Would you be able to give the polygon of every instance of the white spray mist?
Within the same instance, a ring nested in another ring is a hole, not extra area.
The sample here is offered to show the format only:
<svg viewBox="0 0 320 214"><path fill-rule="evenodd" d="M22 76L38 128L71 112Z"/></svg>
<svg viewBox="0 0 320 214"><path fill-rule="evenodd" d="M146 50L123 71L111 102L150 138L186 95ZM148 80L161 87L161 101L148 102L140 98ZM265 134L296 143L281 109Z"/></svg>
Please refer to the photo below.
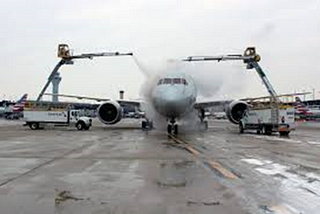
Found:
<svg viewBox="0 0 320 214"><path fill-rule="evenodd" d="M239 70L237 66L227 66L222 64L206 63L191 63L174 60L169 60L160 68L152 68L143 63L135 57L134 59L141 72L146 76L146 80L142 86L140 92L141 95L145 101L142 106L142 108L145 112L147 117L153 120L154 125L157 129L164 130L166 129L167 122L165 118L157 113L152 104L151 99L151 94L153 89L160 74L167 72L183 71L193 79L197 88L198 97L205 100L209 99L213 100L216 95L223 89L229 91L235 89L240 92L243 87L241 84L243 77L240 73L238 75ZM201 129L200 121L198 115L198 111L194 110L185 115L181 118L178 118L180 126L180 131L185 132L195 131ZM236 75L237 79L231 77Z"/></svg>

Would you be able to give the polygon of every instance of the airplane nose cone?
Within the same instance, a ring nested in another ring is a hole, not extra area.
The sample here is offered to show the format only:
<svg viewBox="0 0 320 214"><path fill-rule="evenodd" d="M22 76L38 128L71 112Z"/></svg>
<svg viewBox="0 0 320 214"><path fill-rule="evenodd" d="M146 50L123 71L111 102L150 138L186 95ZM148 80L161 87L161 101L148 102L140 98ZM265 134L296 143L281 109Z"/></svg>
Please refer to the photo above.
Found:
<svg viewBox="0 0 320 214"><path fill-rule="evenodd" d="M158 111L165 115L169 117L178 117L185 112L186 108L187 108L185 95L182 91L172 87L173 88L169 88L161 94L158 98L158 103L157 107Z"/></svg>
<svg viewBox="0 0 320 214"><path fill-rule="evenodd" d="M175 104L181 100L183 95L180 91L176 90L167 90L167 92L163 98L163 99L166 104L170 104L174 105Z"/></svg>

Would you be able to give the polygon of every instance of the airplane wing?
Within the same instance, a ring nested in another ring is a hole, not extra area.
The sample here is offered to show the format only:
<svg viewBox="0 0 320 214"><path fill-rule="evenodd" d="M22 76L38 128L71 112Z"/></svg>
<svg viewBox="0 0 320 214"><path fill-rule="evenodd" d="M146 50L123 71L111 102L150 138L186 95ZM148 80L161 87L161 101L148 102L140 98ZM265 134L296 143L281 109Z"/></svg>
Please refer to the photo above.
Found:
<svg viewBox="0 0 320 214"><path fill-rule="evenodd" d="M204 109L212 107L224 107L232 102L234 100L221 100L219 101L208 101L198 102L195 104L195 108L198 109Z"/></svg>
<svg viewBox="0 0 320 214"><path fill-rule="evenodd" d="M111 100L107 98L98 98L94 97L82 96L76 95L60 94L46 93L43 95L54 96L63 97L70 98L74 98L82 100L83 99L87 100L91 100L99 102L103 102Z"/></svg>
<svg viewBox="0 0 320 214"><path fill-rule="evenodd" d="M87 96L72 95L66 94L60 94L46 93L43 95L56 96L69 98L73 98L82 100L90 100L100 102L104 102L109 101L112 99L106 98L91 97ZM142 102L143 101L136 100L132 100L118 99L120 100L115 100L121 105L129 105L137 107L141 107L140 106Z"/></svg>
<svg viewBox="0 0 320 214"><path fill-rule="evenodd" d="M195 104L195 108L198 109L204 109L212 107L221 107L223 108L235 100L221 100L219 101L208 101L198 102ZM250 102L248 103L253 102L257 100L270 98L270 96L263 96L259 97L247 98L239 99L241 101ZM278 95L277 97L281 98L282 97L296 96L303 95L311 94L311 92L303 92L299 93L291 93Z"/></svg>
<svg viewBox="0 0 320 214"><path fill-rule="evenodd" d="M302 92L298 93L293 93L281 94L276 97L282 98L285 97L292 97L296 96L305 95L311 94L311 92ZM263 96L259 97L249 98L245 98L239 99L242 101L252 101L262 99L266 99L271 97L269 96Z"/></svg>

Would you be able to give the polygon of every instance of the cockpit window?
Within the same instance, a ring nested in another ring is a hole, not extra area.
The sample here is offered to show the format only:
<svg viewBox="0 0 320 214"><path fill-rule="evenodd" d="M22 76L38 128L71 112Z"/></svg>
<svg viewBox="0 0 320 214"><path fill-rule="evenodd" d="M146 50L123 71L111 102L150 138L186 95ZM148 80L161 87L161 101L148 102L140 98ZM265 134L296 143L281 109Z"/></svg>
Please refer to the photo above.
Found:
<svg viewBox="0 0 320 214"><path fill-rule="evenodd" d="M187 81L185 80L187 79L182 79L182 83L185 85L188 85Z"/></svg>
<svg viewBox="0 0 320 214"><path fill-rule="evenodd" d="M181 84L181 79L179 78L174 78L173 81L174 84Z"/></svg>
<svg viewBox="0 0 320 214"><path fill-rule="evenodd" d="M185 80L187 79L181 78L172 78L174 79L168 78L164 78L166 79L160 79L157 84L157 85L168 84L179 84L188 85L187 81Z"/></svg>
<svg viewBox="0 0 320 214"><path fill-rule="evenodd" d="M172 79L166 78L163 80L163 84L171 84L172 83Z"/></svg>

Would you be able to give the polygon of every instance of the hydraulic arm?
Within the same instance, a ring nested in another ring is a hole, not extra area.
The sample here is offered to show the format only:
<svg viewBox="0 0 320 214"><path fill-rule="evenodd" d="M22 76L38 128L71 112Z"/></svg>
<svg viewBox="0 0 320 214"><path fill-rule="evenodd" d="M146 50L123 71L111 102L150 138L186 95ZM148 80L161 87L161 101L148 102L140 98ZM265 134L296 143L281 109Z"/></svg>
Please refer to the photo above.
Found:
<svg viewBox="0 0 320 214"><path fill-rule="evenodd" d="M61 58L61 59L52 71L46 83L38 96L37 101L38 103L42 98L42 97L50 84L55 76L56 74L63 65L68 64L74 64L73 60L76 59L92 59L95 57L99 57L120 56L131 56L134 54L132 53L128 53L110 52L92 53L88 53L77 55L73 55L67 44L59 44L58 49L58 57Z"/></svg>
<svg viewBox="0 0 320 214"><path fill-rule="evenodd" d="M256 52L254 47L248 47L245 51L243 55L239 54L224 55L218 56L198 57L200 56L191 56L183 60L184 61L223 61L242 60L247 65L247 69L255 69L273 100L277 103L279 103L280 102L278 96L269 80L261 67L258 62L260 61L261 57Z"/></svg>

